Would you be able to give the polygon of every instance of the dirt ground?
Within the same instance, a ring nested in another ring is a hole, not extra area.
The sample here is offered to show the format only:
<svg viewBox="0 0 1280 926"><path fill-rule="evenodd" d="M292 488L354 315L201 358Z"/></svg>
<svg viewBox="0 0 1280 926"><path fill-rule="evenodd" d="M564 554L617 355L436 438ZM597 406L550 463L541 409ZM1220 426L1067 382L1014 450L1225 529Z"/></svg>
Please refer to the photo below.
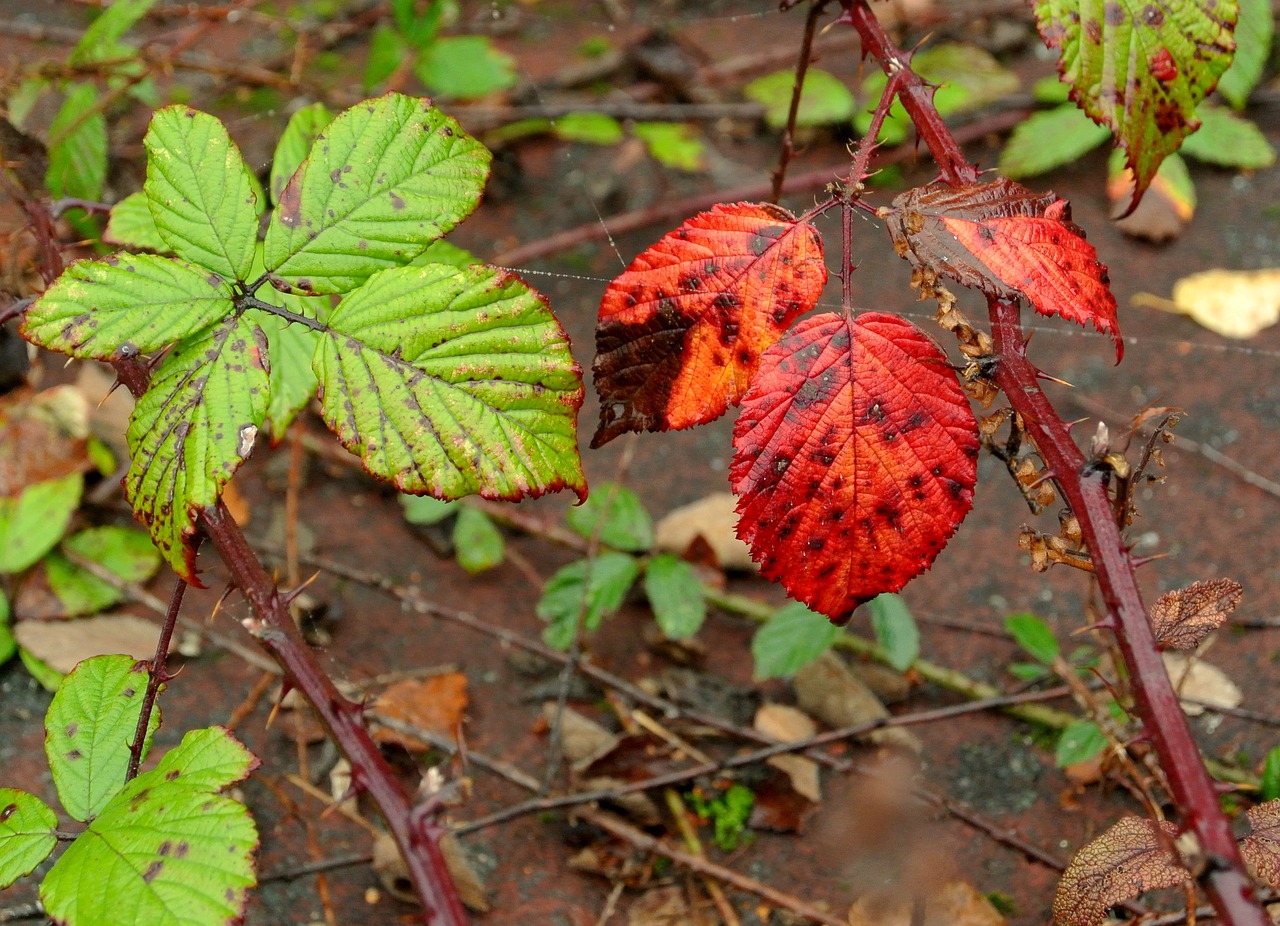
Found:
<svg viewBox="0 0 1280 926"><path fill-rule="evenodd" d="M1030 183L1063 194L1107 265L1120 307L1126 360L1113 367L1110 340L1062 322L1036 318L1031 353L1043 369L1075 386L1046 388L1067 419L1104 414L1117 427L1146 404L1184 408L1179 433L1267 479L1280 479L1280 326L1241 343L1220 338L1182 317L1130 305L1139 291L1167 296L1175 279L1202 269L1280 267L1280 171L1243 175L1196 168L1199 211L1181 238L1159 247L1128 240L1107 222L1104 152ZM242 790L262 832L261 885L246 916L250 924L409 922L415 908L388 895L367 863L315 875L287 877L313 861L368 854L370 833L288 782L302 760L326 794L332 755L326 746L297 747L288 721L269 725L262 670L215 644L205 644L165 693L158 749L173 746L186 728L228 722L264 764ZM1239 684L1255 720L1209 712L1192 721L1207 754L1256 766L1280 738L1274 690L1280 678L1280 498L1177 442L1165 452L1167 483L1145 491L1133 537L1144 552L1165 554L1140 573L1148 599L1197 579L1232 577L1245 588L1238 619L1273 625L1221 633L1208 658ZM629 143L602 148L536 139L503 149L486 202L451 238L486 259L601 217L765 179L776 162L777 139L758 125L702 123L710 169L688 175L657 166ZM923 630L922 656L1011 691L1019 684L1005 668L1019 656L1000 628L1005 614L1031 610L1051 623L1061 639L1083 625L1091 587L1083 574L1063 568L1036 575L1017 544L1019 526L1034 521L999 461L982 459L974 510L934 567L902 593ZM334 677L356 681L392 672L453 664L469 681L466 747L541 778L549 758L541 705L555 688L512 649L456 623L414 615L377 589L321 569L310 593L328 606L329 641L319 657ZM311 555L416 586L426 598L535 639L537 583L575 555L521 531L507 533L513 555L494 571L470 577L406 526L394 494L324 453L308 457L297 529ZM989 711L921 726L922 784L1063 861L1122 812L1142 812L1128 792L1110 785L1073 789L1032 727ZM744 80L788 64L767 54L795 49L803 19L766 3L599 3L580 1L462 5L473 23L504 8L495 40L518 60L522 82L540 81L562 69L583 40L602 35L622 50L658 25L665 26L705 69L743 55L760 55L765 65L709 85L724 100L737 100ZM523 816L464 837L493 909L479 922L584 926L599 922L610 901L610 881L569 868L569 857L596 837L561 813ZM803 835L759 833L747 848L714 856L749 876L840 915L885 865L885 845L856 831L865 779L824 771L824 798ZM583 456L589 481L624 478L656 516L726 487L733 415L693 431L625 439ZM932 810L921 824L922 840L941 852L938 869L1012 901L1009 922L1023 926L1047 922L1057 873L950 813ZM518 269L550 298L584 368L590 368L595 314L607 279L676 221L524 263ZM55 798L41 750L40 718L50 699L15 660L0 670L0 783ZM265 168L292 97L277 91L268 107L236 78L178 71L194 103L225 118L251 165ZM912 301L909 267L892 253L884 230L867 221L856 229L856 299L863 306L903 312L928 327L931 310ZM78 2L0 0L0 61L62 54L59 29L82 27L88 11ZM634 681L671 665L665 653L644 643L649 611L635 597L587 643L590 661ZM793 696L787 683L751 684L750 621L716 611L701 632L703 673L787 703ZM289 448L258 453L235 482L250 514L246 532L265 549L278 549ZM287 60L291 43L272 30L218 22L194 46L200 54L244 65ZM934 30L980 41L1010 27L1027 41L1005 40L1026 86L1051 70L1021 17L1000 25L964 13L970 3ZM225 587L218 563L204 555L208 590L190 593L184 613L251 647L237 620L245 606L234 593L218 608ZM478 819L527 797L523 790L473 764L471 793L449 815L455 823ZM333 70L304 72L337 101L355 99L366 42L359 34L334 45ZM145 113L135 112L113 125L113 193L137 189ZM841 163L842 140L822 133L807 140L793 172ZM791 922L772 905L730 890L742 923ZM934 685L918 683L894 711L915 711L959 701ZM822 66L845 78L858 72L856 45L824 52ZM734 577L732 590L778 603L780 591L759 578ZM550 522L571 500L555 497L520 507ZM1249 112L1276 143L1280 129L1273 104ZM0 895L0 913L35 896L21 885ZM589 689L572 703L599 718L601 692ZM623 923L640 894L627 890L609 921ZM931 180L927 165L907 163L901 184ZM994 164L997 150L984 140L967 148L982 164ZM590 389L579 423L589 435L598 411ZM844 744L839 755L868 763L874 750ZM317 415L303 423L316 442L330 439ZM797 211L813 201L815 191L784 200ZM858 613L851 629L869 634L868 617ZM121 516L119 496L99 516ZM677 868L664 876L684 885L687 876ZM1038 525L1056 530L1052 511ZM466 127L468 110L451 107ZM166 597L167 578L151 589Z"/></svg>

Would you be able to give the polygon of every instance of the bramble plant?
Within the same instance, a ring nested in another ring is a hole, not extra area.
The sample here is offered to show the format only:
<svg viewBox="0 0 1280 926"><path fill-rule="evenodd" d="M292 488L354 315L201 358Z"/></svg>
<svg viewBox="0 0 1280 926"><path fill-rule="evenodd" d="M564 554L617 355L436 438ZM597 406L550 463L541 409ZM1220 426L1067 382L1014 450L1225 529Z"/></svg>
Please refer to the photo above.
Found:
<svg viewBox="0 0 1280 926"><path fill-rule="evenodd" d="M312 661L280 595L219 500L230 478L251 453L262 429L278 439L313 393L318 393L324 419L367 469L408 493L514 499L566 488L586 496L577 443L576 416L584 391L564 333L539 295L509 273L472 263L468 255L438 240L475 208L488 175L489 153L428 101L389 93L333 116L317 104L294 115L277 148L269 185L274 207L258 240L268 198L217 118L179 105L157 111L144 141L148 160L145 188L114 208L106 238L137 250L71 264L25 314L23 331L30 340L74 357L107 360L138 399L127 433L132 461L124 480L126 497L182 583L197 583L198 529L211 539L256 613L248 625L310 701L358 770L357 781L381 807L423 901L447 923L466 920L437 844L442 832L429 813L414 812L362 723L360 707L340 695Z"/></svg>
<svg viewBox="0 0 1280 926"><path fill-rule="evenodd" d="M971 508L979 450L1008 428L1001 454L1036 512L1059 494L1068 506L1058 537L1032 532L1021 539L1039 569L1061 561L1095 574L1108 615L1093 627L1112 630L1129 676L1133 707L1157 752L1182 824L1128 818L1079 852L1061 883L1053 912L1063 925L1092 926L1115 904L1148 889L1199 880L1224 923L1264 924L1253 875L1276 887L1278 803L1249 810L1254 832L1238 847L1164 668L1160 649L1186 647L1185 630L1193 648L1235 605L1197 585L1162 599L1149 618L1135 583L1136 561L1123 538L1148 456L1133 466L1100 430L1084 454L1038 386L1042 374L1027 358L1020 306L1095 328L1113 339L1118 363L1125 348L1107 272L1061 199L1002 178L982 178L940 118L934 90L888 37L867 0L840 0L837 22L857 29L864 53L880 63L886 79L847 176L828 187L829 196L798 218L770 203L724 203L685 222L642 253L608 287L600 307L594 377L602 402L594 447L627 432L681 429L711 421L740 403L730 475L740 518L737 529L763 573L804 604L844 624L857 606L901 587L930 566ZM1198 126L1197 107L1228 68L1235 48L1236 2L1086 5L1063 0L1041 0L1034 9L1045 44L1059 50L1062 79L1085 114L1116 135L1135 183L1129 208L1134 209L1164 162ZM918 296L939 302L938 322L958 337L965 364L957 371L934 341L899 315L856 309L852 221L857 210L884 221L895 253L912 263ZM881 129L898 103L938 164L940 179L875 207L864 197ZM812 315L827 278L822 235L813 222L832 211L840 215L842 312ZM832 3L813 0L774 191L781 187L817 20ZM991 335L979 330L961 313L943 278L983 293L990 309ZM1002 394L1009 406L977 420L969 399L988 407ZM1040 660L1062 662L1052 637L1036 641ZM1066 748L1093 732L1080 727ZM1028 643L1031 627L1015 625Z"/></svg>

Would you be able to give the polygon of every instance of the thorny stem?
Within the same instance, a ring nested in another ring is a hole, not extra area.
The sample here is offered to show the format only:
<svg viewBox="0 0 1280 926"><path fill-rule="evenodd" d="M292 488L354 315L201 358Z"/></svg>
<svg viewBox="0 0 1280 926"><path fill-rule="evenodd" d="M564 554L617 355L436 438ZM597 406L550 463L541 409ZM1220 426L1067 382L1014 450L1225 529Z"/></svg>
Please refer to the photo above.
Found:
<svg viewBox="0 0 1280 926"><path fill-rule="evenodd" d="M125 776L125 781L130 781L137 776L142 759L149 724L156 698L162 686L171 678L167 670L167 657L172 637L188 584L184 579L178 577L166 612L153 659L148 668L148 682L133 740L130 745L130 757Z"/></svg>
<svg viewBox="0 0 1280 926"><path fill-rule="evenodd" d="M1137 711L1165 770L1173 798L1199 843L1199 879L1224 923L1234 926L1263 926L1269 921L1258 901L1257 890L1244 865L1231 829L1158 651L1136 581L1135 564L1126 546L1107 491L1107 470L1089 464L1039 385L1036 368L1027 360L1018 302L993 297L988 300L996 355L995 380L1016 412L1021 416L1049 472L1079 522L1108 613L1105 624L1112 629L1127 669ZM894 46L865 0L842 0L845 20L859 32L865 53L876 57L890 77L904 71L900 100L938 164L943 179L954 186L975 182L978 175L933 105L933 88L910 70L910 57Z"/></svg>
<svg viewBox="0 0 1280 926"><path fill-rule="evenodd" d="M826 8L829 0L812 0L806 20L801 46L794 73L794 80L787 121L783 131L779 164L772 176L772 201L777 203L781 196L788 166L794 154L794 134L805 77L811 60L818 19Z"/></svg>

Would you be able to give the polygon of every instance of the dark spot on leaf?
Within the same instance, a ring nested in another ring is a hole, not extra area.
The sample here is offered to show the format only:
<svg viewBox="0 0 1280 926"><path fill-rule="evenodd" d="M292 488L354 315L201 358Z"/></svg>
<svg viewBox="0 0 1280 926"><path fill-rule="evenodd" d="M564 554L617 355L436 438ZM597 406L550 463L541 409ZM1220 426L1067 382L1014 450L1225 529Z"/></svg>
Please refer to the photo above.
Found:
<svg viewBox="0 0 1280 926"><path fill-rule="evenodd" d="M7 821L18 809L17 803L10 803L0 810L0 822Z"/></svg>
<svg viewBox="0 0 1280 926"><path fill-rule="evenodd" d="M160 861L153 861L143 873L142 878L144 882L149 883L155 879L160 874L164 867L164 863Z"/></svg>
<svg viewBox="0 0 1280 926"><path fill-rule="evenodd" d="M389 196L392 208L397 211L400 211L404 209L406 204L402 197L401 197L393 191L389 192Z"/></svg>
<svg viewBox="0 0 1280 926"><path fill-rule="evenodd" d="M65 758L71 761L76 761L83 757L83 755L81 751L77 749L72 749L65 754Z"/></svg>

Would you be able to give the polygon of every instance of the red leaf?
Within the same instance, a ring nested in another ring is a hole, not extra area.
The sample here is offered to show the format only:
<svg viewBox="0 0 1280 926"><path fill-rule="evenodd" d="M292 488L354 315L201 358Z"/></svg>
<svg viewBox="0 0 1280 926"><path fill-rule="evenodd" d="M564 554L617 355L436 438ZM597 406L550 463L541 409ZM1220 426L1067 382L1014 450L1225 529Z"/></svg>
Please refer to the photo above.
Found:
<svg viewBox="0 0 1280 926"><path fill-rule="evenodd" d="M687 221L637 257L607 288L600 307L594 377L601 400L601 422L591 444L597 448L625 431L681 429L713 420L742 398L760 362L760 355L777 340L793 319L814 307L827 280L821 238L814 228L774 205L740 203L718 206Z"/></svg>
<svg viewBox="0 0 1280 926"><path fill-rule="evenodd" d="M1084 239L1083 232L1070 221L1069 204L1052 193L1040 195L1003 177L993 182L952 187L939 183L911 190L894 199L894 209L885 212L898 255L988 294L1003 298L1025 297L1043 316L1058 315L1083 326L1090 323L1099 331L1113 336L1118 363L1124 352L1118 326L1116 301L1110 290L1105 266L1098 262L1095 248Z"/></svg>
<svg viewBox="0 0 1280 926"><path fill-rule="evenodd" d="M749 543L764 575L781 582L792 596L841 623L855 607L881 593L894 591L928 568L971 507L979 443L975 418L944 354L925 334L897 316L867 312L850 323L834 313L807 318L766 353L734 429L735 456L730 473L734 491L740 495L738 534Z"/></svg>

